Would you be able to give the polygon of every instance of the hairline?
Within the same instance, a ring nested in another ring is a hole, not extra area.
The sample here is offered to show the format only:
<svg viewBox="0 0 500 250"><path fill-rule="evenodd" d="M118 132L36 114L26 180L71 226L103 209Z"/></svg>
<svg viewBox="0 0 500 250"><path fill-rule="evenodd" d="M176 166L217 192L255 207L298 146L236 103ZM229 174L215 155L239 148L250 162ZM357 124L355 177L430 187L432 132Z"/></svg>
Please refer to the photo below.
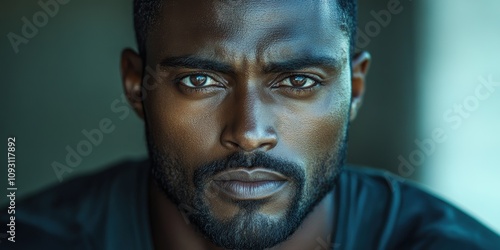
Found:
<svg viewBox="0 0 500 250"><path fill-rule="evenodd" d="M133 0L134 22L135 36L139 54L144 61L146 58L146 45L147 39L152 30L153 26L158 25L158 17L165 1L159 0ZM340 28L349 40L349 61L353 58L355 51L355 44L357 32L356 33L357 17L357 0L335 0L337 7L340 11Z"/></svg>

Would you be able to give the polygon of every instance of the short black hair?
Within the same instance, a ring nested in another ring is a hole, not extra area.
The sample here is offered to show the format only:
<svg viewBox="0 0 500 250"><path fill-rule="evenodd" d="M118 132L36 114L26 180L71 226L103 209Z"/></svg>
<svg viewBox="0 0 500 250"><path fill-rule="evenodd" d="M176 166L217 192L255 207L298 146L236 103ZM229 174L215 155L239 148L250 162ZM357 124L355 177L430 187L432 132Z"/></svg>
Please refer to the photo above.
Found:
<svg viewBox="0 0 500 250"><path fill-rule="evenodd" d="M134 25L137 43L139 52L142 58L145 59L146 45L146 40L148 35L151 30L151 27L155 25L157 21L157 17L164 1L167 0L134 0L133 6L134 16ZM352 59L355 51L357 31L357 0L336 0L341 12L341 28L348 34L350 41L350 53Z"/></svg>

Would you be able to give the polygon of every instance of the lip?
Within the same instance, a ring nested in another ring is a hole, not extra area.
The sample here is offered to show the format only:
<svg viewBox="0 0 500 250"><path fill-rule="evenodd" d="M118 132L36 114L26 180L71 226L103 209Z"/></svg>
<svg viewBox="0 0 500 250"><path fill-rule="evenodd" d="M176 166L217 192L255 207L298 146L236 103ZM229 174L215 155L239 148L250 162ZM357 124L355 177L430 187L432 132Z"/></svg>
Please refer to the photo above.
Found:
<svg viewBox="0 0 500 250"><path fill-rule="evenodd" d="M215 176L213 183L216 188L223 193L233 199L240 200L257 200L271 197L283 189L287 183L287 178L283 175L277 172L259 168L249 169L236 169L223 172Z"/></svg>
<svg viewBox="0 0 500 250"><path fill-rule="evenodd" d="M271 181L285 181L286 177L280 173L266 169L260 168L247 169L247 168L243 169L234 169L217 174L214 179L216 181L235 181L248 182Z"/></svg>

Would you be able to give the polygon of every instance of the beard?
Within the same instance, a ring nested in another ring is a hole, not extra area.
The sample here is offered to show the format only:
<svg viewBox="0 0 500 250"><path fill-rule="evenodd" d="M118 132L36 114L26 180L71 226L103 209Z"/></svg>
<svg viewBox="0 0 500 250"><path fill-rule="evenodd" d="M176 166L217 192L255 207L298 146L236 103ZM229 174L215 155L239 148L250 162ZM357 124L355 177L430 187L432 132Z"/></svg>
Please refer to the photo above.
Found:
<svg viewBox="0 0 500 250"><path fill-rule="evenodd" d="M344 137L339 139L338 148L332 150L316 160L310 167L312 170L306 179L306 170L297 164L262 152L250 153L237 152L223 159L213 161L198 167L193 173L189 173L177 155L155 144L153 138L149 136L148 130L146 125L146 134L151 164L152 175L157 184L169 200L174 203L202 235L216 245L228 249L264 249L272 247L284 241L296 231L307 216L335 186L338 175L342 171L347 151L347 128ZM231 218L222 220L215 217L209 205L208 199L218 195L218 193L211 193L207 188L211 179L220 172L234 168L251 167L256 166L278 172L290 179L293 191L293 195L282 216L270 216L259 212L260 208L270 200L246 200L232 201L239 209L237 214ZM195 187L190 187L192 182Z"/></svg>

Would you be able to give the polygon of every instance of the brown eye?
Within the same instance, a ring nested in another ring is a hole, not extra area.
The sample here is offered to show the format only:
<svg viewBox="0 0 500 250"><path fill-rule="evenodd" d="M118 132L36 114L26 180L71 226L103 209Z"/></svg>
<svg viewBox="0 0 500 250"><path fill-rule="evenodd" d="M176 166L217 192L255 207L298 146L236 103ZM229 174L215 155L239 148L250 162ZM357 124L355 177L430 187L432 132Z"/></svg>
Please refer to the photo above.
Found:
<svg viewBox="0 0 500 250"><path fill-rule="evenodd" d="M317 81L309 77L301 75L295 75L287 78L281 81L278 85L278 86L285 87L289 87L299 89L306 89L311 88L319 84Z"/></svg>
<svg viewBox="0 0 500 250"><path fill-rule="evenodd" d="M193 75L195 76L190 76L189 79L192 85L198 87L203 86L207 81L207 76L201 75Z"/></svg>
<svg viewBox="0 0 500 250"><path fill-rule="evenodd" d="M191 88L201 88L219 86L223 86L219 82L215 80L211 77L207 75L201 74L197 74L193 75L190 75L185 77L181 79L180 80L179 82L185 86Z"/></svg>
<svg viewBox="0 0 500 250"><path fill-rule="evenodd" d="M290 78L290 82L292 86L297 87L301 87L305 85L307 81L307 78L303 76L294 76Z"/></svg>

